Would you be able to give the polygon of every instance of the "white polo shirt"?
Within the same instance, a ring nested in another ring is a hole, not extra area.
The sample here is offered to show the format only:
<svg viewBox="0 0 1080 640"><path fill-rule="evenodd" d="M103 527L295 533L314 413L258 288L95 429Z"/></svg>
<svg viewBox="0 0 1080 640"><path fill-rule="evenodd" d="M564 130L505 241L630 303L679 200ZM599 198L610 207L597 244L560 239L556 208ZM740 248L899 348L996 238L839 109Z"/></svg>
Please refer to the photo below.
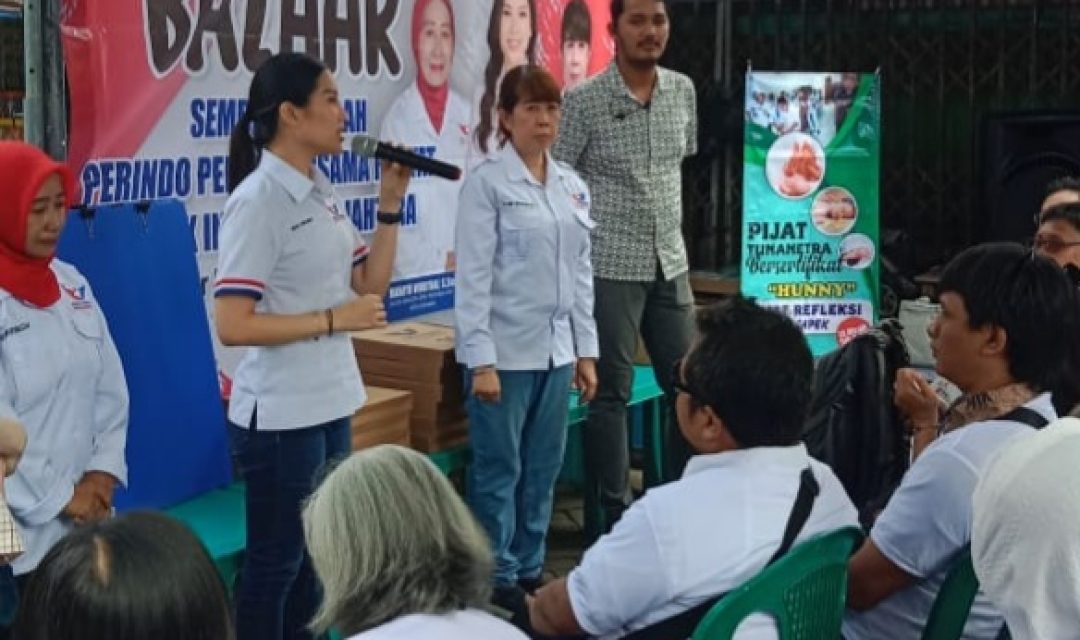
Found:
<svg viewBox="0 0 1080 640"><path fill-rule="evenodd" d="M847 611L842 635L849 640L903 640L920 637L933 603L957 553L970 542L973 519L972 496L981 473L998 452L1016 438L1034 433L1033 428L1023 423L998 420L990 420L971 424L942 436L929 446L910 468L871 530L870 537L884 556L919 581L881 601L875 608L863 612ZM1004 619L981 592L976 598L962 637L966 639L995 639L1000 631ZM1057 418L1049 394L1042 394L1025 405L1051 421Z"/></svg>
<svg viewBox="0 0 1080 640"><path fill-rule="evenodd" d="M357 296L351 287L352 269L367 258L368 249L327 178L314 165L312 180L265 149L258 166L229 196L222 220L215 297L229 295L249 296L257 301L255 313L276 314L310 313L337 306ZM283 430L307 427L351 415L363 405L366 396L349 336L343 332L277 346L249 346L234 375L228 420L246 428L258 407L257 429Z"/></svg>
<svg viewBox="0 0 1080 640"><path fill-rule="evenodd" d="M441 615L427 614L416 614L406 615L359 634L350 637L349 640L413 640L427 638L446 640L526 640L527 636L514 626L487 613L476 609L466 609Z"/></svg>
<svg viewBox="0 0 1080 640"><path fill-rule="evenodd" d="M125 456L129 401L124 372L104 316L85 278L72 266L54 259L50 265L60 284L61 298L47 309L25 304L0 288L0 417L15 419L24 425L28 434L27 447L14 475L4 481L5 495L27 549L12 565L16 575L34 570L50 548L73 528L72 520L60 515L73 496L75 485L88 470L106 471L125 485L128 477Z"/></svg>
<svg viewBox="0 0 1080 640"><path fill-rule="evenodd" d="M590 253L590 232L594 224L589 214L590 198L587 186L572 168L547 156L547 184L538 182L510 143L494 159L484 162L469 175L461 191L455 244L457 260L455 303L456 353L459 362L470 368L491 364L502 370L541 370L571 364L577 357L598 358L599 350L593 307L593 275Z"/></svg>
<svg viewBox="0 0 1080 640"><path fill-rule="evenodd" d="M820 488L811 513L795 544L815 535L847 526L858 526L857 512L830 467L810 458L803 444L789 447L761 447L693 457L680 480L653 489L632 505L613 529L586 552L581 565L570 574L568 584L572 608L579 623L592 636L616 638L687 610L710 598L738 587L760 572L779 547L798 491L801 473L809 464ZM775 625L767 616L754 616L739 628L738 639L777 639Z"/></svg>

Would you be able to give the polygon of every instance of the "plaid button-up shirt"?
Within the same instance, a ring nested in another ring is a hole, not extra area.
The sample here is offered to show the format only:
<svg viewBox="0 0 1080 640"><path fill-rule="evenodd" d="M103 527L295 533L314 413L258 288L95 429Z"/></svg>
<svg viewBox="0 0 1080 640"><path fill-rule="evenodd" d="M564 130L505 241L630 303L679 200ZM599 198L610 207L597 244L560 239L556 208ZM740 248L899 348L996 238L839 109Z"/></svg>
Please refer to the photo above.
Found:
<svg viewBox="0 0 1080 640"><path fill-rule="evenodd" d="M23 552L24 548L21 536L15 524L3 492L3 479L0 477L0 564L8 564ZM0 474L3 474L3 465L0 463Z"/></svg>
<svg viewBox="0 0 1080 640"><path fill-rule="evenodd" d="M565 95L561 131L552 152L555 157L571 164L588 183L593 199L591 213L597 224L592 236L594 275L599 278L626 281L651 281L657 278L657 261L666 280L689 270L681 229L682 209L681 163L684 158L697 152L696 92L689 77L667 69L658 69L658 80L649 104L643 104L633 97L614 62L607 69Z"/></svg>

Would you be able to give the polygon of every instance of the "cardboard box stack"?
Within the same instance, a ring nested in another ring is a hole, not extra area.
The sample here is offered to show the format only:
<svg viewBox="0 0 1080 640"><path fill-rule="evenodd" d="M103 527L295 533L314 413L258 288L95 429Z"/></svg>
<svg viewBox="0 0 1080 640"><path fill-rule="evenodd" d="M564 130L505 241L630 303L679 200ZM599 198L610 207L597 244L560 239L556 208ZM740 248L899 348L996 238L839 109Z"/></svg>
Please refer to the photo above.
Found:
<svg viewBox="0 0 1080 640"><path fill-rule="evenodd" d="M396 444L406 446L410 446L410 421L413 405L413 396L412 392L366 385L367 401L363 407L351 417L351 427L352 449L357 450L381 444Z"/></svg>
<svg viewBox="0 0 1080 640"><path fill-rule="evenodd" d="M410 438L412 446L421 451L430 452L452 447L464 442L468 439L467 420L464 408L463 379L453 355L454 337L453 328L414 322L402 322L382 328L352 334L354 347L365 382L376 386L412 392L413 402L410 424Z"/></svg>

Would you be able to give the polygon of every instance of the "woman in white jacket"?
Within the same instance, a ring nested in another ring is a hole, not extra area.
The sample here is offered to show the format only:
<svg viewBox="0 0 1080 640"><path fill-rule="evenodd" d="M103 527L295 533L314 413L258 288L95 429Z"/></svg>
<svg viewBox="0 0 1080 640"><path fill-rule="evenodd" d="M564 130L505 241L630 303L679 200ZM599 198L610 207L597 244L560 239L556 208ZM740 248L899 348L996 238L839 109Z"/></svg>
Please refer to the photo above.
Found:
<svg viewBox="0 0 1080 640"><path fill-rule="evenodd" d="M0 419L15 420L25 428L29 441L17 470L3 486L26 551L11 564L21 585L51 547L76 525L108 518L112 512L114 487L126 481L125 445L128 420L128 396L121 363L101 311L85 278L73 267L54 258L67 207L75 191L71 172L32 146L19 142L2 142L0 150Z"/></svg>

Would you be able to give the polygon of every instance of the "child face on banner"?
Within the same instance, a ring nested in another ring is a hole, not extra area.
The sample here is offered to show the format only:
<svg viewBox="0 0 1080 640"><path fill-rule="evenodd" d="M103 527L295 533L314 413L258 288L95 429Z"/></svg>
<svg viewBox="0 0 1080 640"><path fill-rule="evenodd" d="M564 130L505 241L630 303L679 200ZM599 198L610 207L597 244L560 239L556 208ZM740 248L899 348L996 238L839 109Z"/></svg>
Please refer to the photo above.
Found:
<svg viewBox="0 0 1080 640"><path fill-rule="evenodd" d="M580 84L586 79L591 51L590 43L582 41L567 41L562 48L564 86L567 90Z"/></svg>
<svg viewBox="0 0 1080 640"><path fill-rule="evenodd" d="M63 226L66 209L66 200L61 179L58 175L54 174L47 178L31 204L31 208L27 221L27 238L25 248L26 255L32 258L48 258L54 255Z"/></svg>
<svg viewBox="0 0 1080 640"><path fill-rule="evenodd" d="M444 0L433 0L424 9L417 47L420 72L427 83L435 87L440 87L446 84L449 78L454 52L454 38L450 12Z"/></svg>
<svg viewBox="0 0 1080 640"><path fill-rule="evenodd" d="M504 69L510 69L527 63L527 49L532 36L531 15L531 9L528 0L502 0L502 10L500 20L499 40L503 55L504 63Z"/></svg>

